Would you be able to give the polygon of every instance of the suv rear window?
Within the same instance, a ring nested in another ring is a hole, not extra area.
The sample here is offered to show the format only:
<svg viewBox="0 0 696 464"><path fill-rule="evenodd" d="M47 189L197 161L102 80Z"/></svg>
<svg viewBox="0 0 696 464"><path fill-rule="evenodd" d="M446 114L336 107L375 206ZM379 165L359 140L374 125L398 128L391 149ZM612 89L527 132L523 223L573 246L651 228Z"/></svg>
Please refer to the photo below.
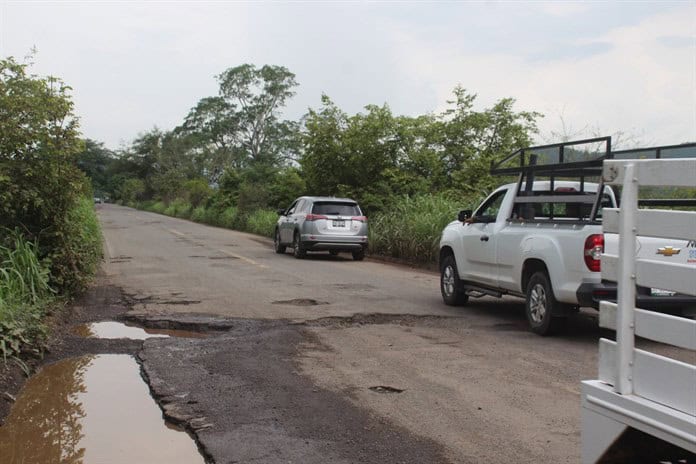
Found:
<svg viewBox="0 0 696 464"><path fill-rule="evenodd" d="M357 204L353 203L329 202L315 202L312 209L313 214L331 215L348 216L360 216L361 214L360 210Z"/></svg>

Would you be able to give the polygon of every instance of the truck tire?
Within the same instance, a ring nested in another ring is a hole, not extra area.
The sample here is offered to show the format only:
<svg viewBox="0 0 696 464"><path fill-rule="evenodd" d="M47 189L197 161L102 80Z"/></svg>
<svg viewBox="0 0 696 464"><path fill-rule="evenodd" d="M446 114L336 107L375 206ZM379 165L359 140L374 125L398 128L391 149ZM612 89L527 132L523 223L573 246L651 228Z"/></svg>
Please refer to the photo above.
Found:
<svg viewBox="0 0 696 464"><path fill-rule="evenodd" d="M293 246L293 254L296 259L302 259L306 257L306 251L303 246L300 239L300 234L296 231L294 235Z"/></svg>
<svg viewBox="0 0 696 464"><path fill-rule="evenodd" d="M553 291L548 275L544 272L536 272L531 277L527 285L525 310L527 319L532 332L544 336L550 335L559 331L565 325L566 317L558 315L564 313L564 305L556 300Z"/></svg>
<svg viewBox="0 0 696 464"><path fill-rule="evenodd" d="M461 306L466 304L468 300L468 295L465 294L463 290L461 281L460 281L454 256L450 255L445 257L441 264L441 272L440 285L442 297L445 304L452 306Z"/></svg>
<svg viewBox="0 0 696 464"><path fill-rule="evenodd" d="M280 254L284 254L286 250L286 246L282 245L281 243L279 230L277 228L274 235L274 249L275 253Z"/></svg>

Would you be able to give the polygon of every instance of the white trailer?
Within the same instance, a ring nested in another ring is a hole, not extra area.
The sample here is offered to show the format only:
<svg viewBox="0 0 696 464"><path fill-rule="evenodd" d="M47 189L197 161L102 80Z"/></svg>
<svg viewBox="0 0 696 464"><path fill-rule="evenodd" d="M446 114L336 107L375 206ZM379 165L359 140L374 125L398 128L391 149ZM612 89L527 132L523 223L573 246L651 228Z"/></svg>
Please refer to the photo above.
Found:
<svg viewBox="0 0 696 464"><path fill-rule="evenodd" d="M583 464L617 462L696 462L696 320L636 308L636 287L660 289L686 295L696 295L696 211L639 209L638 192L640 186L696 188L696 159L687 159L621 160L605 160L603 168L603 181L608 185L622 186L620 209L604 209L603 228L605 234L618 234L618 246L613 250L606 249L601 259L601 278L618 283L618 295L616 303L605 301L600 302L600 327L616 330L616 341L601 338L599 342L599 379L582 381L582 460ZM636 336L678 348L674 352L685 353L679 360L635 348ZM640 237L658 238L667 243L683 243L681 247L667 245L653 252L655 259L636 249ZM684 253L688 259L671 262L663 257Z"/></svg>

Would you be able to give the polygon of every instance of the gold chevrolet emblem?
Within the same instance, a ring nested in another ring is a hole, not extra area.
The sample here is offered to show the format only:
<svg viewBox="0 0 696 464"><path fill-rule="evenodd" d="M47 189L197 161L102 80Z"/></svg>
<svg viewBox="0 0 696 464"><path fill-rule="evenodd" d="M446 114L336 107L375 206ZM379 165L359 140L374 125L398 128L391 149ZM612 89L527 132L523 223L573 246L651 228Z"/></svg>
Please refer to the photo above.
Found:
<svg viewBox="0 0 696 464"><path fill-rule="evenodd" d="M679 254L681 250L680 248L674 248L670 246L664 246L666 247L658 248L657 253L658 254L668 257Z"/></svg>

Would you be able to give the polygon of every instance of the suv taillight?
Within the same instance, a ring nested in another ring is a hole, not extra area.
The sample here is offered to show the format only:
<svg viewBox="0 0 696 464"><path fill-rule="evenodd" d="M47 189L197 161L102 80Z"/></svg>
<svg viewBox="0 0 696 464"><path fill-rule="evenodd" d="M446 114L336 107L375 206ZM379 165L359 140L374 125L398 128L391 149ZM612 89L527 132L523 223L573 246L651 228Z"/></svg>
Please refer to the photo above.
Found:
<svg viewBox="0 0 696 464"><path fill-rule="evenodd" d="M600 272L600 267L601 263L600 259L604 249L604 236L601 234L594 234L587 237L584 248L584 261L589 270L593 272Z"/></svg>
<svg viewBox="0 0 696 464"><path fill-rule="evenodd" d="M353 216L351 219L354 221L367 222L367 217L363 216Z"/></svg>
<svg viewBox="0 0 696 464"><path fill-rule="evenodd" d="M328 219L328 217L324 215L319 215L310 213L306 215L305 220L308 221L312 221L324 219Z"/></svg>

